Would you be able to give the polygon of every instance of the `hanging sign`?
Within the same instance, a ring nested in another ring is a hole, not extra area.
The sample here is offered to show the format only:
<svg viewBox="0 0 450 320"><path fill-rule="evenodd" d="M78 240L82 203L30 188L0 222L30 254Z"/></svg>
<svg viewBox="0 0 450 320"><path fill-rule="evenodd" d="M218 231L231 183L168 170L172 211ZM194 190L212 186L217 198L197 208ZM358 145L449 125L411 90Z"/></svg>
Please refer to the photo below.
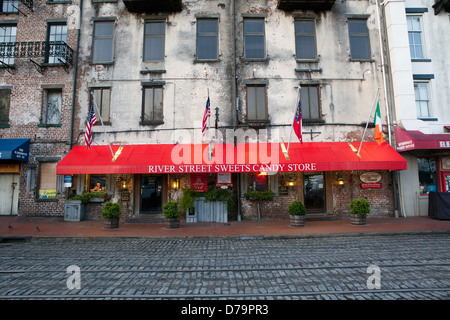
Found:
<svg viewBox="0 0 450 320"><path fill-rule="evenodd" d="M217 173L217 180L216 184L219 185L231 185L232 183L232 177L231 173Z"/></svg>
<svg viewBox="0 0 450 320"><path fill-rule="evenodd" d="M376 183L380 181L381 181L382 177L381 174L374 172L366 172L362 174L361 173L360 178L361 182L366 183Z"/></svg>
<svg viewBox="0 0 450 320"><path fill-rule="evenodd" d="M191 185L191 189L200 192L206 192L207 190L207 174L205 173L191 173L190 178Z"/></svg>

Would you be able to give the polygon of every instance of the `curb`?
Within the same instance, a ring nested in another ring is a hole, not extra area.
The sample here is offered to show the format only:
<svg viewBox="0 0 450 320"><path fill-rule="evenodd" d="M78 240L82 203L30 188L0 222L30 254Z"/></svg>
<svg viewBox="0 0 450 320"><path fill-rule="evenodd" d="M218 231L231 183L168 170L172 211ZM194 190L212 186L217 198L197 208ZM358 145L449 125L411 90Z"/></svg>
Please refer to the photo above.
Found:
<svg viewBox="0 0 450 320"><path fill-rule="evenodd" d="M0 237L0 243L12 243L29 242L38 240L42 240L46 241L51 240L59 241L78 240L84 240L88 241L97 240L130 240L134 239L155 240L171 241L198 240L226 239L233 240L266 240L289 239L305 239L324 238L347 237L378 236L414 235L442 234L446 234L450 235L450 230L410 230L406 231L385 231L363 232L339 233L325 233L297 234L259 235L213 235L177 236L95 236L6 236Z"/></svg>

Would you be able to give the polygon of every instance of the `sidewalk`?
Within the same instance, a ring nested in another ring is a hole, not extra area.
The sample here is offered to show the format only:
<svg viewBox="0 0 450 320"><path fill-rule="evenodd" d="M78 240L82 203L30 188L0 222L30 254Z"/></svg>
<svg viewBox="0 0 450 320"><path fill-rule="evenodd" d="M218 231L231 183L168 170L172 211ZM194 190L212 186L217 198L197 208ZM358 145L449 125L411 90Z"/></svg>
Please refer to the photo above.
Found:
<svg viewBox="0 0 450 320"><path fill-rule="evenodd" d="M351 225L348 219L333 221L313 221L307 220L305 227L291 227L289 220L239 221L232 221L228 223L187 223L182 219L180 229L165 229L163 224L153 223L129 223L121 222L118 229L104 229L102 221L65 222L62 218L0 216L0 240L7 238L40 237L136 237L163 238L231 237L242 238L302 237L334 235L341 235L418 232L450 232L450 221L437 220L426 217L386 218L367 218L367 224L362 226Z"/></svg>

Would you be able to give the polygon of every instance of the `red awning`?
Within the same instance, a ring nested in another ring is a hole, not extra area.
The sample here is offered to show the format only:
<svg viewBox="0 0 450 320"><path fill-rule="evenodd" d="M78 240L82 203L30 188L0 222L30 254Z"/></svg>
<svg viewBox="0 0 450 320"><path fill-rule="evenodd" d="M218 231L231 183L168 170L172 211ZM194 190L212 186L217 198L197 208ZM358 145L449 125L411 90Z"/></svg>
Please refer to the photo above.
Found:
<svg viewBox="0 0 450 320"><path fill-rule="evenodd" d="M401 156L386 142L381 145L375 142L363 142L359 158L354 150L359 148L359 142L350 143L342 142L319 142L315 143L291 143L289 153L289 161L285 157L279 143L258 143L240 144L236 147L231 144L214 144L212 159L208 159L208 144L175 145L171 144L111 146L117 158L114 162L109 146L94 146L89 149L85 146L76 146L65 156L57 166L57 174L62 175L85 174L110 174L179 173L252 172L298 172L321 171L358 170L403 170L407 167L405 159Z"/></svg>
<svg viewBox="0 0 450 320"><path fill-rule="evenodd" d="M398 152L401 152L418 149L450 149L450 134L425 134L419 131L412 130L406 131L402 129L397 126L394 127L395 132L396 144L396 148Z"/></svg>

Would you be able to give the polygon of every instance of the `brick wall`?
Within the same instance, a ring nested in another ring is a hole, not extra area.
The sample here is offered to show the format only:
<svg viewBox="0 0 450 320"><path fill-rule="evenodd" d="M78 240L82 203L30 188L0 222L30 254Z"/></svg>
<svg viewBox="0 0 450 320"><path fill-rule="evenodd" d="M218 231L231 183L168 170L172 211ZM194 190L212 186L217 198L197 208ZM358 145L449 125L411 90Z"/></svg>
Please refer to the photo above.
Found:
<svg viewBox="0 0 450 320"><path fill-rule="evenodd" d="M9 71L5 68L0 68L0 86L12 88L11 92L9 116L9 127L0 128L0 138L5 139L27 138L31 139L29 162L21 164L21 175L19 198L19 215L28 216L64 216L64 194L60 194L53 200L37 200L37 192L39 185L39 162L51 159L61 159L69 149L72 107L73 82L74 72L73 66L66 71L60 66L45 66L41 69L31 62L30 59L43 66L45 62L44 57L17 57L14 61L14 70ZM66 21L68 28L67 45L75 50L76 46L77 31L72 23L77 20L77 10L78 0L65 4L50 4L45 0L35 0L32 12L19 1L19 10L26 14L16 13L0 14L0 24L8 24L13 23L17 25L16 42L41 41L47 41L48 23ZM62 93L60 123L56 126L43 126L42 118L44 113L45 95L47 89L60 89ZM33 174L34 185L30 186L30 179L29 174Z"/></svg>

